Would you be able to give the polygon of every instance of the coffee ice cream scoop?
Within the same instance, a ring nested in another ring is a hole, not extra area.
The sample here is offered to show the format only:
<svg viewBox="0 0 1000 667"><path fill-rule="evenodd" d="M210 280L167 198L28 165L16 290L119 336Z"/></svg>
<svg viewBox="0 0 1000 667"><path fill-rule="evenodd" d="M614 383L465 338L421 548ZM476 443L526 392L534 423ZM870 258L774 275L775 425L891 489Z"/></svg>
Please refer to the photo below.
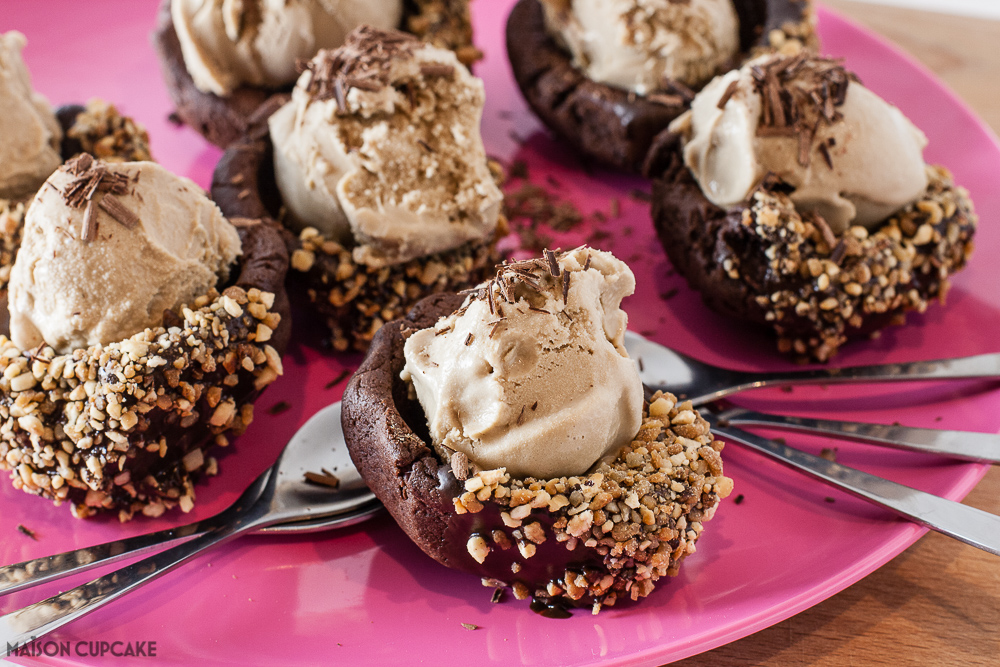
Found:
<svg viewBox="0 0 1000 667"><path fill-rule="evenodd" d="M413 333L405 342L403 378L410 381L426 415L434 446L461 452L483 469L505 467L512 476L545 478L582 474L603 456L612 455L634 438L641 423L643 391L636 366L624 350L623 338L628 318L620 306L622 298L634 292L635 278L627 266L608 252L582 248L562 254L547 253L547 258L502 264L495 279L478 287L459 311L438 321L434 327Z"/></svg>
<svg viewBox="0 0 1000 667"><path fill-rule="evenodd" d="M21 349L30 349L44 342L60 352L122 340L163 322L163 311L191 303L228 276L230 266L241 252L241 243L235 228L198 186L152 162L103 163L84 153L56 171L39 191L26 213L23 240L9 278L10 339Z"/></svg>
<svg viewBox="0 0 1000 667"><path fill-rule="evenodd" d="M401 21L403 0L171 0L171 18L180 43L185 66L199 91L226 97L243 84L276 88L296 80L296 59L310 59L320 49L340 46L351 29L364 24L385 28L396 28Z"/></svg>
<svg viewBox="0 0 1000 667"><path fill-rule="evenodd" d="M26 44L25 36L15 31L0 34L0 198L17 198L31 195L61 163L60 151L61 129L47 100L32 88L29 72L22 58L22 52Z"/></svg>
<svg viewBox="0 0 1000 667"><path fill-rule="evenodd" d="M836 234L855 224L871 228L924 193L928 183L922 151L928 140L898 109L859 83L836 61L803 54L796 56L764 56L714 80L697 95L690 109L669 127L685 136L684 159L708 200L723 208L743 202L768 174L794 189L790 195L800 213L814 212L822 216Z"/></svg>
<svg viewBox="0 0 1000 667"><path fill-rule="evenodd" d="M291 101L270 117L276 180L293 227L313 227L353 248L355 262L382 267L454 248L464 243L489 237L497 225L502 196L488 168L479 126L485 97L482 81L469 73L451 51L425 45L406 33L362 27L351 34L341 49L319 52L297 83Z"/></svg>
<svg viewBox="0 0 1000 667"><path fill-rule="evenodd" d="M697 86L709 79L736 56L739 50L739 21L731 0L547 0L541 0L549 32L572 54L575 66L593 80L626 89L644 95L661 88L665 78L690 86Z"/></svg>

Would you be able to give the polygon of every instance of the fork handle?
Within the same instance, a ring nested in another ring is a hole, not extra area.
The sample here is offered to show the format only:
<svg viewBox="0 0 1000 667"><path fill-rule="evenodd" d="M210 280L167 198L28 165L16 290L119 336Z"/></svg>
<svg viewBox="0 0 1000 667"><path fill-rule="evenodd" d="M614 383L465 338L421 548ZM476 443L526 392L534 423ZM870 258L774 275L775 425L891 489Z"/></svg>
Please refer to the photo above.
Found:
<svg viewBox="0 0 1000 667"><path fill-rule="evenodd" d="M253 528L253 523L236 522L231 524L220 526L194 539L153 555L68 591L10 613L0 617L0 646L15 647L27 644L58 628L115 600L163 575L201 552L228 541Z"/></svg>
<svg viewBox="0 0 1000 667"><path fill-rule="evenodd" d="M917 451L967 460L1000 463L1000 435L985 433L935 429L834 420L778 415L758 412L743 408L731 408L717 414L720 423L727 421L731 424L782 428L797 431L815 433L903 449Z"/></svg>
<svg viewBox="0 0 1000 667"><path fill-rule="evenodd" d="M980 510L899 484L807 453L731 426L721 426L716 415L703 411L703 415L718 436L744 445L806 474L894 512L919 524L996 555L1000 555L1000 517Z"/></svg>
<svg viewBox="0 0 1000 667"><path fill-rule="evenodd" d="M947 359L833 368L822 368L797 371L758 373L745 374L756 381L750 384L755 387L789 384L835 384L844 383L960 379L1000 379L1000 353L989 353L980 355Z"/></svg>

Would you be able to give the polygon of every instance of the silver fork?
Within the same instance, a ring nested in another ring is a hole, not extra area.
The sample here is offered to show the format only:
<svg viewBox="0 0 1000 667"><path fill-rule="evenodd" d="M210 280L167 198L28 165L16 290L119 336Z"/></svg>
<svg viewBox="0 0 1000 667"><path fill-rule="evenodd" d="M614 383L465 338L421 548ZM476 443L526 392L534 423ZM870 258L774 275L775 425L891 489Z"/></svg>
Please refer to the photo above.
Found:
<svg viewBox="0 0 1000 667"><path fill-rule="evenodd" d="M987 512L930 494L802 451L722 423L711 411L702 409L701 413L712 427L713 433L728 441L737 442L799 471L891 511L914 522L996 555L1000 555L1000 517Z"/></svg>
<svg viewBox="0 0 1000 667"><path fill-rule="evenodd" d="M0 646L20 645L46 634L150 582L202 552L247 533L282 524L331 518L353 518L370 515L372 502L378 503L348 459L336 471L341 483L336 492L307 485L303 481L304 473L330 464L323 455L337 443L340 432L340 403L322 409L298 431L273 466L260 475L231 507L199 526L208 530L190 540L63 593L0 617ZM45 580L70 573L64 570L59 575L45 576Z"/></svg>
<svg viewBox="0 0 1000 667"><path fill-rule="evenodd" d="M737 371L710 365L661 345L630 331L625 334L626 348L638 366L641 380L650 389L668 391L699 406L748 389L796 384L823 384L981 378L1000 379L1000 353L944 360L843 368L831 368L773 373ZM1000 463L1000 435L994 434L863 423L843 420L819 419L769 414L742 408L716 409L721 423L775 427L848 439L967 460Z"/></svg>
<svg viewBox="0 0 1000 667"><path fill-rule="evenodd" d="M696 406L717 400L735 393L763 387L802 384L826 384L956 379L1000 379L1000 353L996 353L949 359L891 364L778 372L750 372L721 368L698 360L655 343L629 330L625 335L625 344L630 356L639 364L643 381L649 388L667 390L684 400L690 400Z"/></svg>

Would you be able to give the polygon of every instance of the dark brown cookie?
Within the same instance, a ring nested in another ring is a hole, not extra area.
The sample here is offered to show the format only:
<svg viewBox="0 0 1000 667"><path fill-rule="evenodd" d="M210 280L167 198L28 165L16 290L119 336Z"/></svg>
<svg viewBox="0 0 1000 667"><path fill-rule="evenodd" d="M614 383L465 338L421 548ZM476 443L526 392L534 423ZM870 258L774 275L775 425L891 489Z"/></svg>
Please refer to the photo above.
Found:
<svg viewBox="0 0 1000 667"><path fill-rule="evenodd" d="M771 328L778 334L779 350L807 360L827 361L848 338L866 335L892 324L902 324L908 311L923 312L933 300L943 297L949 288L948 276L964 266L970 252L977 221L967 191L955 185L944 168L934 167L927 191L921 199L887 219L881 227L869 233L856 226L837 237L819 217L799 214L780 185L760 187L745 203L724 211L707 199L683 162L680 135L664 132L651 150L645 173L653 180L652 218L662 244L673 265L714 311Z"/></svg>
<svg viewBox="0 0 1000 667"><path fill-rule="evenodd" d="M494 238L466 243L454 249L383 268L374 268L355 262L349 249L309 229L298 236L275 221L282 217L282 200L274 179L271 141L266 132L266 113L257 113L260 120L253 125L247 136L227 149L214 171L211 195L228 218L262 218L281 231L290 255L293 293L307 296L304 309L316 312L331 331L331 345L338 351L367 349L375 333L384 322L402 317L416 302L431 294L461 290L482 281L491 273L498 258ZM262 107L261 111L277 109L285 97L277 96ZM506 232L502 223L497 232L498 238Z"/></svg>
<svg viewBox="0 0 1000 667"><path fill-rule="evenodd" d="M289 260L283 239L275 229L254 219L234 219L243 251L230 284L203 296L182 312L165 311L164 324L140 341L130 340L59 356L47 346L21 352L5 339L0 345L6 354L0 364L9 377L24 377L24 381L0 383L0 417L5 434L0 440L0 468L11 471L15 488L70 504L77 517L112 510L124 520L138 513L157 515L177 505L188 511L194 500L194 482L203 473L214 474L216 462L207 452L214 445L228 445L228 436L241 434L253 418L252 400L281 373L281 359L291 333L290 307L284 285ZM141 138L121 135L124 124L116 121L97 124L117 138L111 144L127 158L144 149ZM17 225L3 234L0 257L5 264L13 264L19 244L23 209L17 209ZM58 116L65 130L71 128L84 107L62 107ZM9 335L5 283L0 287L1 333ZM72 137L63 144L64 157L71 157L83 145ZM84 143L96 138L88 132L79 135Z"/></svg>
<svg viewBox="0 0 1000 667"><path fill-rule="evenodd" d="M276 92L289 92L292 88L292 83L278 90L243 85L226 98L199 91L185 66L179 40L171 19L170 0L162 0L152 36L168 91L175 106L177 116L182 122L201 134L211 143L224 148L245 135L259 106ZM407 31L436 46L452 49L464 64L470 65L482 56L472 43L472 32L468 0L408 0L405 5L402 29Z"/></svg>
<svg viewBox="0 0 1000 667"><path fill-rule="evenodd" d="M530 107L547 126L583 153L622 170L639 172L654 137L687 108L693 92L680 83L667 84L662 91L646 96L639 96L626 90L590 80L572 64L572 58L549 34L546 28L542 8L538 0L520 0L510 14L506 29L508 54L516 81ZM804 0L733 0L740 21L741 61L784 38L796 39L813 46L815 39L810 21L811 3Z"/></svg>
<svg viewBox="0 0 1000 667"><path fill-rule="evenodd" d="M363 363L348 385L343 398L342 425L351 456L365 480L406 533L427 554L444 565L482 577L484 585L495 588L511 587L517 599L532 597L543 605L588 605L598 609L624 599L634 600L649 594L660 576L676 573L681 560L693 550L693 538L733 486L722 474L721 444L712 440L707 423L693 412L689 403L678 404L673 396L656 394L644 409L643 425L635 440L618 454L617 459L581 476L548 480L513 479L501 469L481 471L458 452L448 461L441 460L429 441L424 413L399 375L404 365L403 348L407 332L431 326L441 316L455 310L464 299L457 295L438 295L421 301L405 320L391 322L379 331ZM678 464L661 466L671 455Z"/></svg>

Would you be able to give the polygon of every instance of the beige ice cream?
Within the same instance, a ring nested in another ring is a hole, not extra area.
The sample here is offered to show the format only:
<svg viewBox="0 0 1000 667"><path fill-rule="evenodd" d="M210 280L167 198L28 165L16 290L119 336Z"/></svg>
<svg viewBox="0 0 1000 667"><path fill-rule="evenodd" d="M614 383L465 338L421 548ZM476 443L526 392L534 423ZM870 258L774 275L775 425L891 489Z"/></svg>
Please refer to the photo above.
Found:
<svg viewBox="0 0 1000 667"><path fill-rule="evenodd" d="M9 298L11 341L24 350L44 342L60 352L122 340L162 322L164 309L178 309L227 278L230 265L241 252L239 236L214 203L190 180L176 176L153 162L102 163L85 154L56 171L38 193L26 213L23 241L10 276ZM89 184L99 183L90 204L84 197Z"/></svg>
<svg viewBox="0 0 1000 667"><path fill-rule="evenodd" d="M665 78L690 86L697 86L709 79L732 60L739 51L739 21L731 0L542 0L548 31L572 54L575 66L593 80L629 90L642 95L661 89Z"/></svg>
<svg viewBox="0 0 1000 667"><path fill-rule="evenodd" d="M552 259L558 269L544 259L508 264L456 313L441 319L434 327L413 333L406 341L403 378L410 381L425 412L434 445L466 453L469 459L484 469L503 467L513 476L545 478L583 473L602 457L615 454L635 436L641 423L643 390L636 366L627 355L623 342L628 317L620 308L621 299L634 291L635 277L624 263L603 251L580 248Z"/></svg>
<svg viewBox="0 0 1000 667"><path fill-rule="evenodd" d="M482 81L472 76L451 51L425 45L405 33L380 31L364 27L352 33L341 49L320 52L299 79L290 101L270 118L276 180L293 225L314 228L353 247L354 261L372 266L385 266L453 248L469 241L486 239L496 228L502 196L489 171L479 128L485 96Z"/></svg>
<svg viewBox="0 0 1000 667"><path fill-rule="evenodd" d="M296 59L310 59L320 48L331 48L341 45L349 32L358 26L365 24L387 29L397 27L402 19L403 0L171 0L172 21L178 36L186 68L200 91L228 97L240 85L275 87L290 83L296 79Z"/></svg>
<svg viewBox="0 0 1000 667"><path fill-rule="evenodd" d="M871 227L924 194L928 183L922 153L927 138L897 109L857 82L836 62L812 56L780 57L767 55L712 81L695 99L690 110L673 122L671 129L685 134L684 159L708 199L723 208L743 202L769 172L796 189L790 196L800 212L814 211L823 217L835 233L841 233L853 224ZM779 89L784 91L780 108L771 102Z"/></svg>
<svg viewBox="0 0 1000 667"><path fill-rule="evenodd" d="M29 72L22 58L22 52L26 44L25 36L15 31L0 34L0 198L17 198L31 195L61 163L60 151L61 129L47 100L32 89Z"/></svg>

